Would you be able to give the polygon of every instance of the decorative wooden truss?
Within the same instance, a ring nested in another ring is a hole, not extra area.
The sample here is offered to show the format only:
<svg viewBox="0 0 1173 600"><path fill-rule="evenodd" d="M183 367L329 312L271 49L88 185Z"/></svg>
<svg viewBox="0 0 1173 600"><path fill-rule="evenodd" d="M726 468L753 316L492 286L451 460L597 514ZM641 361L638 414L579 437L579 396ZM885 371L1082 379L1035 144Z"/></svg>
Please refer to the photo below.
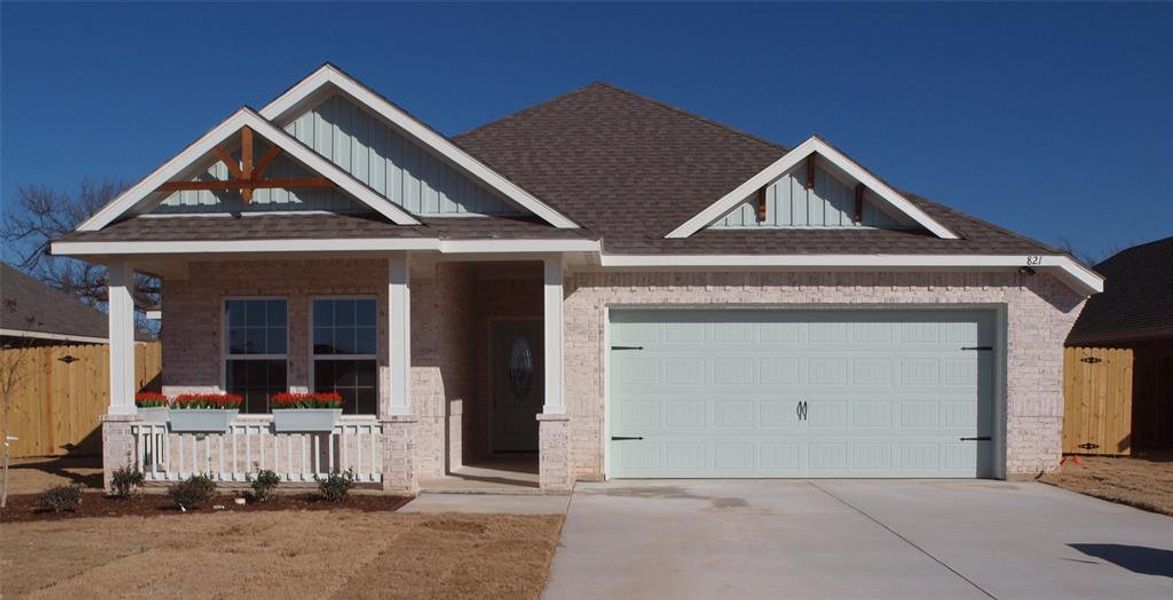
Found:
<svg viewBox="0 0 1173 600"><path fill-rule="evenodd" d="M258 161L254 162L253 130L248 125L240 129L241 141L241 158L239 163L229 152L218 146L210 152L228 167L230 176L228 180L168 181L159 186L158 190L167 192L185 190L239 190L245 203L251 202L253 190L271 188L326 188L335 185L326 178L318 176L293 178L264 178L265 172L282 151L278 146L270 144Z"/></svg>

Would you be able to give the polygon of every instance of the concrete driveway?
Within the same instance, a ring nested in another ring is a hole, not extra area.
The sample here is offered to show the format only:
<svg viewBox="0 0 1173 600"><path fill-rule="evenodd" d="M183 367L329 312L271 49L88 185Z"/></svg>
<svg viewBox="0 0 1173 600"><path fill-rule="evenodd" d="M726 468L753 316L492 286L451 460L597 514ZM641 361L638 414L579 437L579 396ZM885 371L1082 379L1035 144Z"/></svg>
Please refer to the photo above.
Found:
<svg viewBox="0 0 1173 600"><path fill-rule="evenodd" d="M577 485L544 598L1002 598L1115 598L1173 598L1173 519L1090 498L1041 484L980 481L827 480L807 481L685 481L661 480Z"/></svg>

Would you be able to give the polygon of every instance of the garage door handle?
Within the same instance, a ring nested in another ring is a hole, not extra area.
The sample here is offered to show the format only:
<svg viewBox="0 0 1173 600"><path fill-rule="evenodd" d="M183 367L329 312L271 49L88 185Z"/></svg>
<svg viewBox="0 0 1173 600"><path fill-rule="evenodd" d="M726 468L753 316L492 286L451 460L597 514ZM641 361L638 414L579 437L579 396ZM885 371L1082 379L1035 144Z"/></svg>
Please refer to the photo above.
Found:
<svg viewBox="0 0 1173 600"><path fill-rule="evenodd" d="M611 439L613 441L637 440L642 440L645 439L641 436L636 437L622 436L612 436Z"/></svg>
<svg viewBox="0 0 1173 600"><path fill-rule="evenodd" d="M961 437L959 441L989 441L992 439L991 436L980 436L976 437Z"/></svg>

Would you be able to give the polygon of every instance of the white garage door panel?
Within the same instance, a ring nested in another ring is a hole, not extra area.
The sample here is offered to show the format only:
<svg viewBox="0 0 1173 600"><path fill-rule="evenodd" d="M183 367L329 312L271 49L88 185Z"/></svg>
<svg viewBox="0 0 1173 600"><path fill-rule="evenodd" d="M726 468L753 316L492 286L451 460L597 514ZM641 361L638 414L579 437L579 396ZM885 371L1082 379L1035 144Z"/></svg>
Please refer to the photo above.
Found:
<svg viewBox="0 0 1173 600"><path fill-rule="evenodd" d="M962 437L991 436L993 351L972 349L994 346L993 314L981 311L755 311L627 310L613 312L611 334L610 435L644 439L610 441L611 473L617 477L967 477L989 475L991 441L961 441Z"/></svg>

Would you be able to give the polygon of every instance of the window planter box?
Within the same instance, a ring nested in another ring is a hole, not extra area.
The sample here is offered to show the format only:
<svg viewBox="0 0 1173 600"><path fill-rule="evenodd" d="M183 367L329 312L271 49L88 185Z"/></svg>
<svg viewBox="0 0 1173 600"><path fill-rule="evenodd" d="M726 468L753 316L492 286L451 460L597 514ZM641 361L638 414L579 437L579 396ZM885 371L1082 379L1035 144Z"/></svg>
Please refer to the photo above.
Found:
<svg viewBox="0 0 1173 600"><path fill-rule="evenodd" d="M163 406L158 407L141 407L137 408L137 413L140 418L142 424L166 424L169 420L169 407Z"/></svg>
<svg viewBox="0 0 1173 600"><path fill-rule="evenodd" d="M290 408L272 410L275 430L279 432L325 432L332 431L342 413L342 409L318 408Z"/></svg>
<svg viewBox="0 0 1173 600"><path fill-rule="evenodd" d="M170 425L171 431L180 432L225 432L239 411L235 409L175 409L170 411Z"/></svg>

